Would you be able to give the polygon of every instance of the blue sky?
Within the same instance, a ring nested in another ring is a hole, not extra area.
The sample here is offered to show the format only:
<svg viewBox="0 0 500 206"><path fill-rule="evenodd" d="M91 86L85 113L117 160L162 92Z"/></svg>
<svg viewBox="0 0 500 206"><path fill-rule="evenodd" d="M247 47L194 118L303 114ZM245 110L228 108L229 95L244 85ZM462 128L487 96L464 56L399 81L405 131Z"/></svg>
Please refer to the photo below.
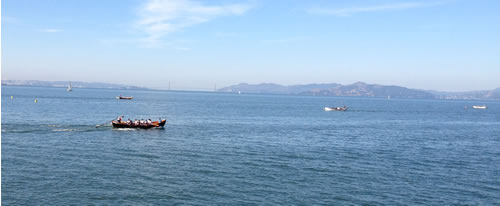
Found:
<svg viewBox="0 0 500 206"><path fill-rule="evenodd" d="M332 1L326 0L310 1L216 0L206 1L184 0L122 0L118 1L70 0L3 0L2 5L2 79L79 81L119 83L158 88L167 88L170 81L173 89L192 90L211 90L216 83L218 88L239 83L276 83L281 84L336 83L348 84L358 81L381 84L406 86L412 88L458 91L500 88L500 4L498 0L358 0Z"/></svg>

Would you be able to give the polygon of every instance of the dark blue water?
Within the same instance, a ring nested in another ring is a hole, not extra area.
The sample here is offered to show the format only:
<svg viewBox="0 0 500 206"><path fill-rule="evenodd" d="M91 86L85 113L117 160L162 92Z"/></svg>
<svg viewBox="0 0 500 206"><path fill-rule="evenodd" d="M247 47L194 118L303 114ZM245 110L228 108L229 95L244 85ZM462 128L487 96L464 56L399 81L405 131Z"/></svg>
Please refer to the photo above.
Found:
<svg viewBox="0 0 500 206"><path fill-rule="evenodd" d="M2 205L153 205L176 204L216 205L269 204L287 205L342 204L404 205L422 204L426 205L461 204L484 205L500 204L500 102L420 100L262 95L241 95L214 93L151 91L136 91L75 88L73 93L66 93L64 88L19 87L2 86ZM96 128L97 124L104 123L122 114L127 118L167 118L166 129L140 130L117 130L107 126ZM342 106L346 104L351 108L346 112L324 112L323 106ZM474 104L487 104L488 110L463 109ZM135 96L132 101L114 99L119 94Z"/></svg>

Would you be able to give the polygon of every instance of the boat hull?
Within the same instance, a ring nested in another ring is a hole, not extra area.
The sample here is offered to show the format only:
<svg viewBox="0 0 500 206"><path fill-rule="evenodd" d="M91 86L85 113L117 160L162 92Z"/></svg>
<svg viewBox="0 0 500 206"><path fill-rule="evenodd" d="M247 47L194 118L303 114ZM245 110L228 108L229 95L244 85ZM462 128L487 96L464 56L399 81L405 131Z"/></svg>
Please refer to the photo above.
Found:
<svg viewBox="0 0 500 206"><path fill-rule="evenodd" d="M112 124L114 128L131 128L144 129L159 128L163 128L166 123L166 120L162 120L161 122L157 121L153 122L150 124L138 124L138 125L131 123L133 124L130 124L126 122L122 122L112 121Z"/></svg>
<svg viewBox="0 0 500 206"><path fill-rule="evenodd" d="M122 100L131 100L134 98L132 97L126 97L118 96L115 98Z"/></svg>
<svg viewBox="0 0 500 206"><path fill-rule="evenodd" d="M324 110L327 111L346 111L347 109L347 107L325 107Z"/></svg>
<svg viewBox="0 0 500 206"><path fill-rule="evenodd" d="M475 105L474 104L473 109L486 109L488 108L484 105L480 106Z"/></svg>

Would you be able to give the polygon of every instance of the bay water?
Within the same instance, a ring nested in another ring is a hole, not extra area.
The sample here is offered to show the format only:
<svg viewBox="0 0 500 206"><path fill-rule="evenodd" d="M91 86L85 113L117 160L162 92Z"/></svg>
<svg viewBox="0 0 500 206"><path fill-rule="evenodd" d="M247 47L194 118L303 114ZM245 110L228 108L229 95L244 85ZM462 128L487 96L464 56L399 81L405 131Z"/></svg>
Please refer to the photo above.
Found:
<svg viewBox="0 0 500 206"><path fill-rule="evenodd" d="M2 205L295 205L447 205L451 204L500 205L500 102L486 101L384 99L357 97L334 97L244 94L142 90L126 90L73 88L73 92L66 92L65 88L2 86L1 124L2 166ZM164 129L137 130L133 129L113 129L108 122L120 115L133 119L168 119ZM349 106L347 112L324 112L324 106ZM118 100L114 97L119 95L134 96L134 100ZM488 105L487 110L474 110L471 105Z"/></svg>

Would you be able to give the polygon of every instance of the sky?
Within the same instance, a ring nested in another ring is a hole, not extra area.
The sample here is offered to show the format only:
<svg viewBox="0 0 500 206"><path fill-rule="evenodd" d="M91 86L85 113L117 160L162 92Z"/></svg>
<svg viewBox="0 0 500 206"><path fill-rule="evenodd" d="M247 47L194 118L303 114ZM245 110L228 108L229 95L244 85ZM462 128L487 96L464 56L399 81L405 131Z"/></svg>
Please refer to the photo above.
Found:
<svg viewBox="0 0 500 206"><path fill-rule="evenodd" d="M500 0L294 0L205 0L106 0L3 0L1 17L2 29L2 49L1 74L3 80L33 80L103 82L134 85L158 89L168 88L182 90L210 90L240 83L274 83L286 85L316 83L334 83L349 84L360 81L377 84L402 86L411 88L447 91L464 91L500 88Z"/></svg>

